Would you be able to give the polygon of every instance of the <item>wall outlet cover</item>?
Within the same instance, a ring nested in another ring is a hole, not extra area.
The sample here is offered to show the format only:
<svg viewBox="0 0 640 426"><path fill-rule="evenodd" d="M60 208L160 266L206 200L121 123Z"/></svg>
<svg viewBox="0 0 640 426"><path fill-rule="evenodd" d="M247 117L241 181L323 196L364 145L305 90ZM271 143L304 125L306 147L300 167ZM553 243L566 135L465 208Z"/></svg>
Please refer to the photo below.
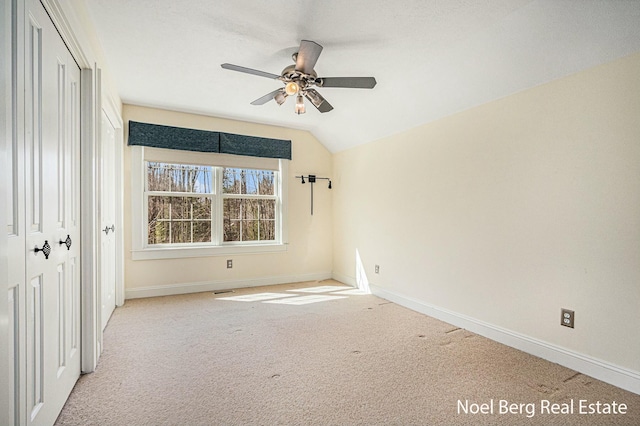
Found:
<svg viewBox="0 0 640 426"><path fill-rule="evenodd" d="M575 312L571 310L562 308L561 313L561 325L572 328L574 328Z"/></svg>

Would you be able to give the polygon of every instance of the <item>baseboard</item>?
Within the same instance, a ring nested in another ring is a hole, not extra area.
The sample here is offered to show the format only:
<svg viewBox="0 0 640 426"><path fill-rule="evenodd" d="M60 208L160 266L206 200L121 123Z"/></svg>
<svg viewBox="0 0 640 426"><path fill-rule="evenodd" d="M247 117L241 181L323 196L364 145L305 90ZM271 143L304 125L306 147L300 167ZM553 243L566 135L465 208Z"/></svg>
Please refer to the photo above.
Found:
<svg viewBox="0 0 640 426"><path fill-rule="evenodd" d="M318 281L332 278L331 272L321 272L315 273L298 275L280 276L264 277L252 279L226 280L221 280L197 282L175 284L159 286L151 286L128 289L125 290L125 298L130 299L183 294L211 291L242 288L310 281Z"/></svg>
<svg viewBox="0 0 640 426"><path fill-rule="evenodd" d="M342 283L348 285L352 287L357 287L357 284L355 278L342 274L334 272L333 274L332 272L332 279L333 279Z"/></svg>
<svg viewBox="0 0 640 426"><path fill-rule="evenodd" d="M421 313L475 333L530 354L561 365L615 386L640 395L640 373L633 371L539 340L454 312L434 306L424 302L374 285L370 285L371 292L375 295ZM338 279L335 273L333 278Z"/></svg>

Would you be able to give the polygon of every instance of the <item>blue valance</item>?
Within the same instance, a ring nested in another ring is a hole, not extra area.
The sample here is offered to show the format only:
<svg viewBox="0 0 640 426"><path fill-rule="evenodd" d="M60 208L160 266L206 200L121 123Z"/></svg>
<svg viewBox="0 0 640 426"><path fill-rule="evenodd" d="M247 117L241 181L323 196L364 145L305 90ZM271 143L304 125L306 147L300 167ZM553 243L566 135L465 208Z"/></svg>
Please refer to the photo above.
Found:
<svg viewBox="0 0 640 426"><path fill-rule="evenodd" d="M291 141L225 133L152 124L129 121L129 132L128 145L133 145L159 148L241 155L268 158L291 159Z"/></svg>
<svg viewBox="0 0 640 426"><path fill-rule="evenodd" d="M261 157L276 158L291 159L291 141L285 140L281 140L224 133L220 133L220 151L221 153Z"/></svg>

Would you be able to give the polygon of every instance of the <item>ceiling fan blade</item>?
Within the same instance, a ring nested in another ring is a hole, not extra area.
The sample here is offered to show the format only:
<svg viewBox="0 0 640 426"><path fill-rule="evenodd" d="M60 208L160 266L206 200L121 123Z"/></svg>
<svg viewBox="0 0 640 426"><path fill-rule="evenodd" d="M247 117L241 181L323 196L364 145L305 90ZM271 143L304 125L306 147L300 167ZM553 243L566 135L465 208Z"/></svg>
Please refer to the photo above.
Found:
<svg viewBox="0 0 640 426"><path fill-rule="evenodd" d="M322 113L328 112L332 110L333 108L316 90L312 89L307 89L305 95L308 100Z"/></svg>
<svg viewBox="0 0 640 426"><path fill-rule="evenodd" d="M249 68L231 64L225 63L220 66L225 69L226 69L245 73L264 77L272 79L279 79L280 75L275 74L262 71Z"/></svg>
<svg viewBox="0 0 640 426"><path fill-rule="evenodd" d="M262 105L266 103L271 100L273 100L276 95L281 92L285 92L283 88L279 88L251 102L252 105Z"/></svg>
<svg viewBox="0 0 640 426"><path fill-rule="evenodd" d="M297 54L295 70L307 74L311 74L323 48L322 46L312 41L306 40L302 40Z"/></svg>
<svg viewBox="0 0 640 426"><path fill-rule="evenodd" d="M319 87L353 88L357 88L370 89L374 88L377 82L374 77L328 77L324 78L319 78L320 82Z"/></svg>

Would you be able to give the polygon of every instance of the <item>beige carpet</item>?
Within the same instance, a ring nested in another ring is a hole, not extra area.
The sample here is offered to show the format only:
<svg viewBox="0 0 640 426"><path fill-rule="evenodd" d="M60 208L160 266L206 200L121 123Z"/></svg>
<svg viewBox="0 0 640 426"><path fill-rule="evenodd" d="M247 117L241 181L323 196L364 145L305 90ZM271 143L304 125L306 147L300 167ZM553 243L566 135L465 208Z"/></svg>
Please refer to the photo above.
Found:
<svg viewBox="0 0 640 426"><path fill-rule="evenodd" d="M96 372L80 378L56 424L63 425L474 425L479 424L640 425L640 396L617 388L370 295L339 294L341 289L321 288L312 293L304 289L321 286L342 286L334 280L238 290L224 294L207 293L133 300L116 310L104 334L105 348ZM587 404L627 404L627 414L579 414L579 400L587 400ZM572 401L574 414L541 413L544 407L568 410ZM465 403L470 410L493 408L493 414L464 414ZM513 406L515 413L504 413L504 403L524 404Z"/></svg>

